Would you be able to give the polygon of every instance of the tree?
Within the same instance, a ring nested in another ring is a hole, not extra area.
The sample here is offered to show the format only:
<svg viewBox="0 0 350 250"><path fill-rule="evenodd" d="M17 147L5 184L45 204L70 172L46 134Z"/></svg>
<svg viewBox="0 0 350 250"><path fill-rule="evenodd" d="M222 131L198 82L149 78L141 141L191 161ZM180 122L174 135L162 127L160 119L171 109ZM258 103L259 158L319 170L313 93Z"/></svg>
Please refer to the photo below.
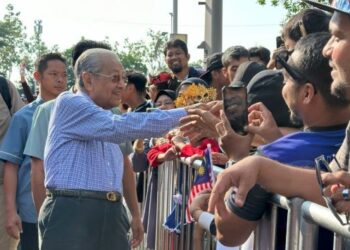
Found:
<svg viewBox="0 0 350 250"><path fill-rule="evenodd" d="M308 8L309 5L306 3L300 0L257 0L258 4L263 5L265 5L268 1L273 6L278 6L280 5L284 7L287 11L287 17L289 17L295 14L301 10L307 8ZM330 1L328 0L317 0L318 2L323 3L327 3Z"/></svg>
<svg viewBox="0 0 350 250"><path fill-rule="evenodd" d="M19 18L21 12L15 12L13 5L9 4L6 6L7 13L4 15L3 20L0 20L0 72L9 78L13 66L19 64L24 48L24 43L26 36L25 32L25 28Z"/></svg>
<svg viewBox="0 0 350 250"><path fill-rule="evenodd" d="M129 39L125 39L124 42L123 49L119 51L118 47L115 48L116 52L118 55L126 71L133 70L139 71L145 74L147 74L147 67L144 62L144 57L146 48L142 40L134 42L130 42Z"/></svg>
<svg viewBox="0 0 350 250"><path fill-rule="evenodd" d="M135 70L140 71L145 74L155 74L166 69L166 66L164 62L162 50L164 47L167 40L167 33L158 31L148 30L146 41L140 40L133 42L129 41L129 39L124 40L122 49L120 49L119 43L116 42L114 48L126 70Z"/></svg>

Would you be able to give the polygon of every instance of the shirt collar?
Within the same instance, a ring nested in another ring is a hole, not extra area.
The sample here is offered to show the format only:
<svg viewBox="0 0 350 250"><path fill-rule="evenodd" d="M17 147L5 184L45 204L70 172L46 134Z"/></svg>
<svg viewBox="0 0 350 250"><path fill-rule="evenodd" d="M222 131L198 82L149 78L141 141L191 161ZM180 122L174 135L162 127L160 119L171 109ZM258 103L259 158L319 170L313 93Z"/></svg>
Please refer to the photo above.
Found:
<svg viewBox="0 0 350 250"><path fill-rule="evenodd" d="M37 97L33 102L38 103L36 104L41 104L45 102L45 101L39 94Z"/></svg>
<svg viewBox="0 0 350 250"><path fill-rule="evenodd" d="M80 90L79 89L76 93L76 95L79 95L85 97L88 101L89 99L89 102L96 104L94 102L88 94Z"/></svg>

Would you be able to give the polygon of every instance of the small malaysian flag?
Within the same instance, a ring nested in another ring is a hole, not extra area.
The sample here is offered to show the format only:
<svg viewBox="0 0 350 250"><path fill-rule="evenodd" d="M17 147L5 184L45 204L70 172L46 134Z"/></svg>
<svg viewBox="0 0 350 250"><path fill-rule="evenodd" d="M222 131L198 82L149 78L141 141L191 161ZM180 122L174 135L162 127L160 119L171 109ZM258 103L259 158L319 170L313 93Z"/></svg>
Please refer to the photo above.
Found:
<svg viewBox="0 0 350 250"><path fill-rule="evenodd" d="M204 190L211 189L213 186L215 177L214 176L212 164L211 147L209 143L204 153L204 157L202 163L202 165L196 170L196 174L193 183L189 197L186 209L186 223L190 223L193 221L189 208L193 200L199 192L203 191Z"/></svg>

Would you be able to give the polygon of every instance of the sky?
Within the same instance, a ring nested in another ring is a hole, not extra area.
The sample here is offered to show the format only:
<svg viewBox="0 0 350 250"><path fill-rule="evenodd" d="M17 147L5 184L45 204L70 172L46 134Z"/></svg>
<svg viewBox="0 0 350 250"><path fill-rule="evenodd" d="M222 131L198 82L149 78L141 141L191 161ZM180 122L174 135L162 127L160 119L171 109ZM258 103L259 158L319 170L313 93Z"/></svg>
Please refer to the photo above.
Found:
<svg viewBox="0 0 350 250"><path fill-rule="evenodd" d="M10 3L14 6L15 10L21 12L20 17L27 29L28 36L33 34L34 21L38 19L42 20L43 28L43 39L49 47L56 44L63 50L73 45L83 36L88 39L102 40L107 36L113 44L116 40L121 45L126 37L131 41L146 39L146 34L149 29L171 33L171 16L173 1L169 0L68 0L53 1L47 0L0 0L0 18L4 16L6 5ZM242 45L248 48L257 45L265 46L271 50L276 47L275 37L279 35L281 28L280 24L287 12L281 7L263 6L258 5L255 0L223 0L223 50L233 45ZM204 21L205 7L198 4L198 0L178 0L178 33L188 34L188 46L191 60L203 59L203 50L196 47L204 40Z"/></svg>

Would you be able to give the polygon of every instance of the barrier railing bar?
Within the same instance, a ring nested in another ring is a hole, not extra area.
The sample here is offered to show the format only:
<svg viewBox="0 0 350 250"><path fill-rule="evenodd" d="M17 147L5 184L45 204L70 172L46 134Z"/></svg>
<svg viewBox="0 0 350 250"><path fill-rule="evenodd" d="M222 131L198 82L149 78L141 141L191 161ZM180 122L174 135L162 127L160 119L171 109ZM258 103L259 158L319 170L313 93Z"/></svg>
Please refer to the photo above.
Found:
<svg viewBox="0 0 350 250"><path fill-rule="evenodd" d="M350 237L350 225L342 226L334 216L331 211L327 208L317 204L309 201L305 201L302 206L302 215L308 222L317 224L342 236L346 237Z"/></svg>

